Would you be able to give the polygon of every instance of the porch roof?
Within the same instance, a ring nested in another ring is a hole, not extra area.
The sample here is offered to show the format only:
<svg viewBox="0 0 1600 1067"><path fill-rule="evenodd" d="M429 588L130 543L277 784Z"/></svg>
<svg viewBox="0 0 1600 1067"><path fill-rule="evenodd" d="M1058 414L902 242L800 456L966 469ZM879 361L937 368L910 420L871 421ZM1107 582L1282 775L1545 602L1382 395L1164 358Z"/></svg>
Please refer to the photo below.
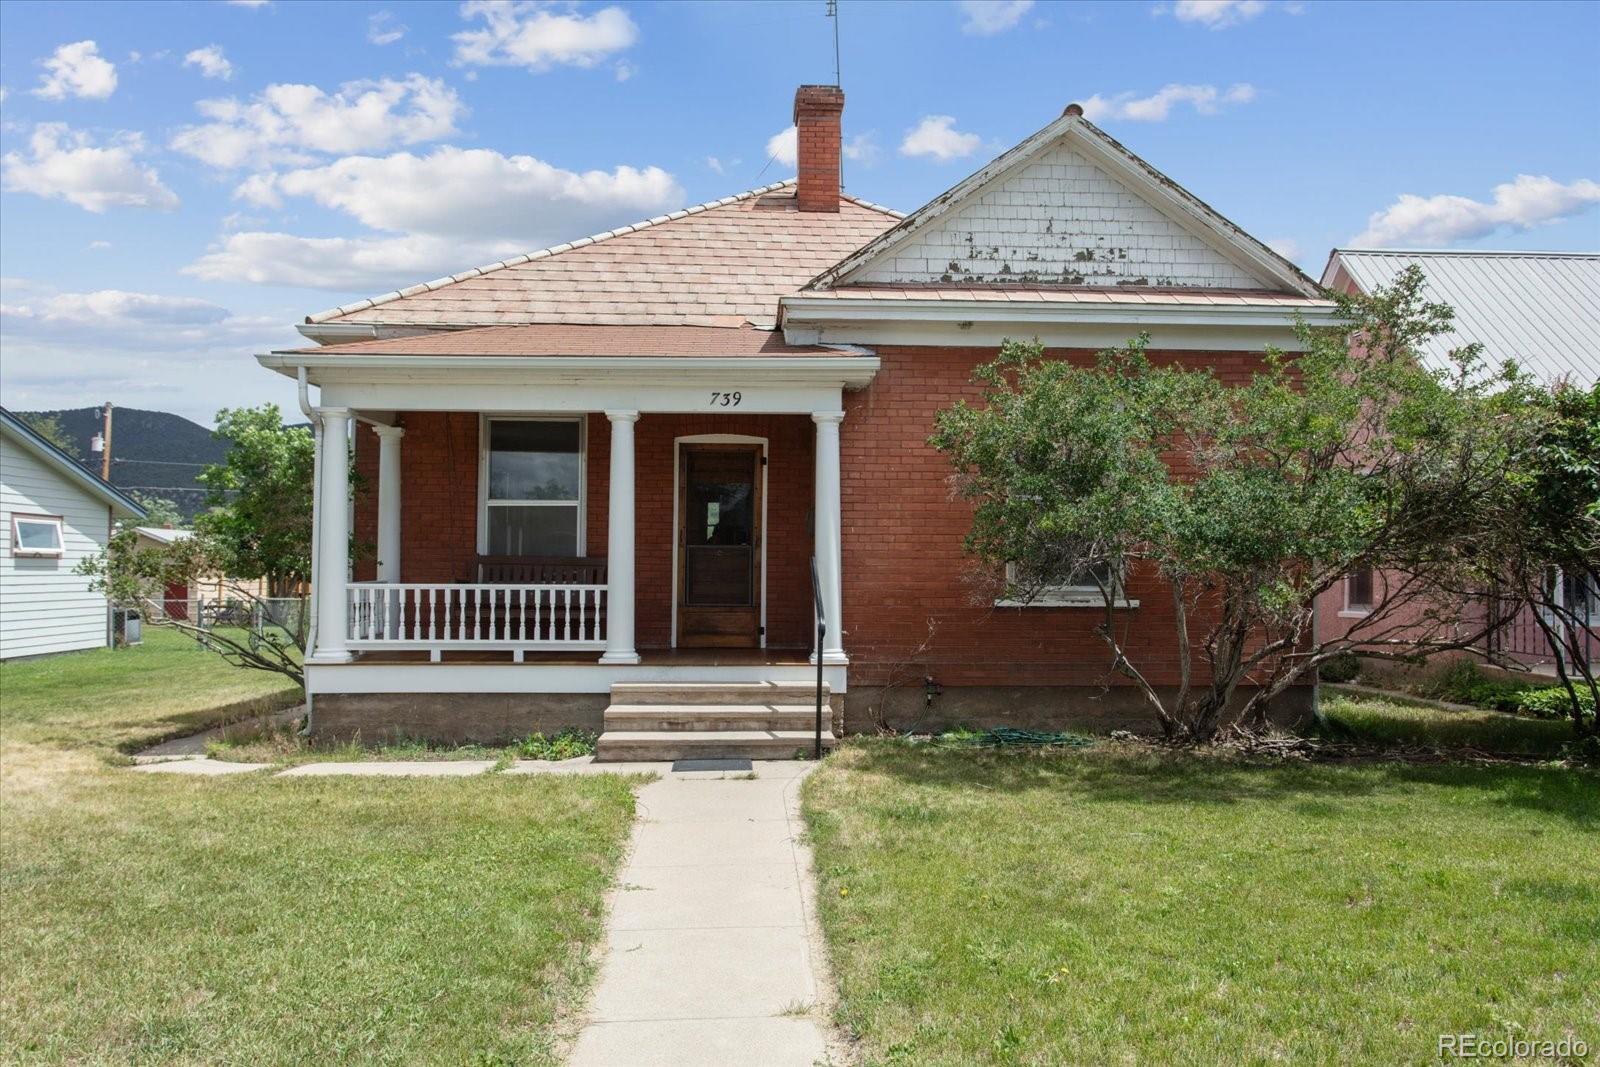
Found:
<svg viewBox="0 0 1600 1067"><path fill-rule="evenodd" d="M584 357L725 358L822 357L832 359L865 352L818 345L793 345L786 342L782 332L745 327L576 325L551 323L482 327L296 349L281 354L325 357L338 356Z"/></svg>

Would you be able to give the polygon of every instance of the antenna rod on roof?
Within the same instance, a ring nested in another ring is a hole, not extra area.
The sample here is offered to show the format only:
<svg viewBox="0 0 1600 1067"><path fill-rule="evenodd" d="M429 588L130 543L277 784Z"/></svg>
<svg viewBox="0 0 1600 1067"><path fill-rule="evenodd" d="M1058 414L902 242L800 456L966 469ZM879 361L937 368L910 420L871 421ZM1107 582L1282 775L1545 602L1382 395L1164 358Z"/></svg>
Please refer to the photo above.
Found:
<svg viewBox="0 0 1600 1067"><path fill-rule="evenodd" d="M833 19L833 32L835 48L835 86L842 88L840 60L839 27L837 0L827 0L826 9L826 17Z"/></svg>
<svg viewBox="0 0 1600 1067"><path fill-rule="evenodd" d="M835 50L835 88L842 88L842 81L840 59L839 21L838 12L838 0L827 0L826 9L826 17L833 19L833 31ZM844 157L841 149L839 160L839 186L842 191L845 187L844 170Z"/></svg>

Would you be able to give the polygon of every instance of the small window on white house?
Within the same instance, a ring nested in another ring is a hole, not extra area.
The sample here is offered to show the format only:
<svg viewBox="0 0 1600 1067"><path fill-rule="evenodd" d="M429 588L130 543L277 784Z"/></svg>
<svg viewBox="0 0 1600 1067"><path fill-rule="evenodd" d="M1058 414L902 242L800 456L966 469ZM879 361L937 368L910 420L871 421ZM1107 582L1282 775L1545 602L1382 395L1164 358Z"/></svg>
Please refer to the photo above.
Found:
<svg viewBox="0 0 1600 1067"><path fill-rule="evenodd" d="M1109 585L1114 603L1120 606L1136 606L1135 602L1125 601L1121 580L1109 562L1098 564L1075 573L1068 582L1044 587L1028 604L1034 606L1089 606L1104 607L1105 601L1103 589ZM1007 564L1006 576L1009 585L1019 579L1015 564ZM1021 605L1020 601L1006 600L1001 605Z"/></svg>
<svg viewBox="0 0 1600 1067"><path fill-rule="evenodd" d="M1370 566L1360 566L1350 571L1346 577L1346 610L1352 612L1370 613L1374 603L1374 572Z"/></svg>
<svg viewBox="0 0 1600 1067"><path fill-rule="evenodd" d="M60 557L64 554L63 521L61 517L51 516L14 514L12 520L12 555L26 557Z"/></svg>
<svg viewBox="0 0 1600 1067"><path fill-rule="evenodd" d="M489 556L581 556L583 462L581 422L576 419L490 419L487 432L485 541Z"/></svg>

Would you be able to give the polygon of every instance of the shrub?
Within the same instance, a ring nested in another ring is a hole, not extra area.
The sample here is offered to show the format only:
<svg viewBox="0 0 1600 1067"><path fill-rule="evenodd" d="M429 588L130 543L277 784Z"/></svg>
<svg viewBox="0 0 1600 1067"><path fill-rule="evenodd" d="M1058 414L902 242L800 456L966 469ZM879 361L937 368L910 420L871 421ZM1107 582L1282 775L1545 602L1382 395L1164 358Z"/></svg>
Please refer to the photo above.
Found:
<svg viewBox="0 0 1600 1067"><path fill-rule="evenodd" d="M590 732L572 728L564 728L549 738L536 731L515 746L519 757L524 759L558 761L593 754L597 739L596 735Z"/></svg>
<svg viewBox="0 0 1600 1067"><path fill-rule="evenodd" d="M1521 692L1517 711L1541 719L1565 719L1570 717L1571 707L1569 695L1562 686L1550 686L1525 689ZM1584 717L1592 717L1595 713L1595 707L1591 700L1588 707L1583 709ZM1585 695L1580 691L1580 699Z"/></svg>
<svg viewBox="0 0 1600 1067"><path fill-rule="evenodd" d="M1459 659L1451 662L1423 687L1423 695L1446 701L1509 712L1518 711L1524 687L1516 683L1492 680L1484 676L1475 663L1469 660Z"/></svg>
<svg viewBox="0 0 1600 1067"><path fill-rule="evenodd" d="M1341 652L1320 665L1318 672L1320 680L1329 683L1346 683L1354 680L1360 675L1360 660L1353 652Z"/></svg>

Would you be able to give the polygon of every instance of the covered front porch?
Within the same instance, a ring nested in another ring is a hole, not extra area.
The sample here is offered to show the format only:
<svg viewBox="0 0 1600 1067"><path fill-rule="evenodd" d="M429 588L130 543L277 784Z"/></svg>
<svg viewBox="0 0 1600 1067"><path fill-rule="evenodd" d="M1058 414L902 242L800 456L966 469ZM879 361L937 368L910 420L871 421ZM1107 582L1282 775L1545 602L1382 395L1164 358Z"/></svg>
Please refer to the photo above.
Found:
<svg viewBox="0 0 1600 1067"><path fill-rule="evenodd" d="M819 653L832 693L843 694L847 661L841 623L840 441L844 390L869 381L877 360L857 353L795 359L453 358L434 368L406 359L280 353L304 383L321 386L321 405L309 409L320 428L315 517L315 631L307 663L308 691L317 693L602 693L619 683L660 681L795 682L814 677ZM827 629L820 650L815 640L818 607Z"/></svg>

